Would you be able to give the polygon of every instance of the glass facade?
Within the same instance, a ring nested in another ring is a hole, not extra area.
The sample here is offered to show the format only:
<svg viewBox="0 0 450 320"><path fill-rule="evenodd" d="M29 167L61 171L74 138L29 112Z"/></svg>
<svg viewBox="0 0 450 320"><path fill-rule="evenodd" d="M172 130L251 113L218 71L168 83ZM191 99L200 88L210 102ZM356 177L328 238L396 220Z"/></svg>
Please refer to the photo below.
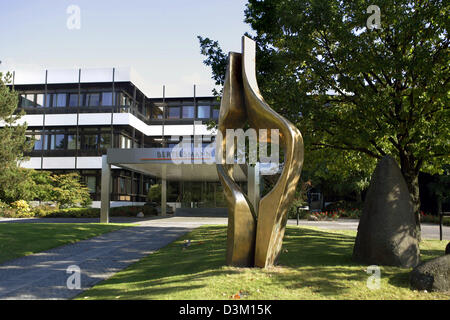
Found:
<svg viewBox="0 0 450 320"><path fill-rule="evenodd" d="M180 117L180 107L176 106L174 107L168 107L168 119L179 119Z"/></svg>
<svg viewBox="0 0 450 320"><path fill-rule="evenodd" d="M197 111L197 118L202 119L209 119L210 117L210 106L208 105L199 105Z"/></svg>
<svg viewBox="0 0 450 320"><path fill-rule="evenodd" d="M195 107L193 106L183 106L183 113L182 115L183 119L190 119L195 117Z"/></svg>
<svg viewBox="0 0 450 320"><path fill-rule="evenodd" d="M44 107L44 94L40 93L42 94L36 94L36 107L40 108Z"/></svg>
<svg viewBox="0 0 450 320"><path fill-rule="evenodd" d="M102 95L102 106L112 106L113 104L113 96L112 92L103 92Z"/></svg>
<svg viewBox="0 0 450 320"><path fill-rule="evenodd" d="M79 105L78 102L78 94L76 93L73 93L69 94L69 107L77 107Z"/></svg>
<svg viewBox="0 0 450 320"><path fill-rule="evenodd" d="M19 92L19 108L30 114L98 113L123 112L131 113L149 125L192 124L196 120L205 121L218 118L218 103L214 97L197 100L193 97L183 98L149 99L129 84L119 84L108 86L103 83L93 84L69 84L65 87L57 85L23 87L17 86L15 90ZM98 157L106 153L107 149L112 147L126 149L144 147L148 148L171 147L176 145L177 141L169 141L169 137L161 136L146 136L134 127L117 125L89 126L76 125L68 126L48 126L43 127L29 126L26 134L34 138L34 148L27 156L34 157ZM157 179L127 170L116 169L112 171L113 188L111 201L146 201L146 195L151 184L157 183ZM220 188L218 183L206 183L170 182L171 190L168 201L181 203L184 207L207 206L215 203L220 206L220 194L215 194L212 199L208 192ZM92 195L92 200L100 200L101 169L85 170L62 170L51 170L57 172L79 172ZM203 148L209 143L203 142Z"/></svg>
<svg viewBox="0 0 450 320"><path fill-rule="evenodd" d="M85 106L91 106L91 107L95 106L99 106L100 104L100 94L98 93L89 93L85 95L86 98L85 102Z"/></svg>

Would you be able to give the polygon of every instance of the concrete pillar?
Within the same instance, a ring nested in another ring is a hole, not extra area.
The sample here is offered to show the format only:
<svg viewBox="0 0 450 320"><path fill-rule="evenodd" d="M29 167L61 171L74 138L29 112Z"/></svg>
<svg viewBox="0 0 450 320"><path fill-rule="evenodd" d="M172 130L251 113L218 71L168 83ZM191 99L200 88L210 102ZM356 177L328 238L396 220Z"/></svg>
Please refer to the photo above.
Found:
<svg viewBox="0 0 450 320"><path fill-rule="evenodd" d="M254 208L256 213L258 212L258 209L260 197L260 167L259 163L254 164L256 165L248 165L247 176L247 183L248 197Z"/></svg>
<svg viewBox="0 0 450 320"><path fill-rule="evenodd" d="M162 165L162 172L161 191L161 214L162 216L166 216L167 210L167 190L166 171L166 166L164 165Z"/></svg>
<svg viewBox="0 0 450 320"><path fill-rule="evenodd" d="M111 171L111 165L107 161L107 155L102 155L102 163L101 186L101 204L100 223L109 223L110 198Z"/></svg>

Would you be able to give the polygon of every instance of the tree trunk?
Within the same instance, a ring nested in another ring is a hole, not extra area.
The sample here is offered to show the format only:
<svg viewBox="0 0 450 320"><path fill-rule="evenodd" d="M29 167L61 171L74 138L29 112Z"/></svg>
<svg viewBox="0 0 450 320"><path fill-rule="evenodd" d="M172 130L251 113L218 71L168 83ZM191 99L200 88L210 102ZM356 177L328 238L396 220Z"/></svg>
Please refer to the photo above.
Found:
<svg viewBox="0 0 450 320"><path fill-rule="evenodd" d="M419 185L419 181L418 177L420 172L414 168L414 162L408 160L410 159L402 159L401 164L401 170L406 182L410 195L416 220L416 238L421 242L421 237L420 214L420 202Z"/></svg>

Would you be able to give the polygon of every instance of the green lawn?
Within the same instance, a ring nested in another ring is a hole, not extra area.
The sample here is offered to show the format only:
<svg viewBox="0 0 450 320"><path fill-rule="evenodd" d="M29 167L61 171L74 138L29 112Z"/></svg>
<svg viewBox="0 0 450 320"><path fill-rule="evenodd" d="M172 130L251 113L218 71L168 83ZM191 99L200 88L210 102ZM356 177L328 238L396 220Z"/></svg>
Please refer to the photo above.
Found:
<svg viewBox="0 0 450 320"><path fill-rule="evenodd" d="M366 272L366 267L352 262L351 257L355 235L354 231L327 231L314 228L287 227L282 253L278 266L269 269L249 268L235 268L225 266L226 226L206 226L197 229L160 250L152 254L89 290L79 295L77 299L227 299L238 298L242 299L450 299L450 294L410 291L408 279L410 270L394 267L381 267L381 289L371 291L366 284L369 276ZM426 260L443 254L446 241L428 240L421 243L422 260ZM185 250L182 245L185 239L190 239L192 244Z"/></svg>
<svg viewBox="0 0 450 320"><path fill-rule="evenodd" d="M126 226L125 224L109 224L75 223L0 223L0 263L12 259L31 254L43 251L59 246L75 242L97 236L107 232L117 230Z"/></svg>

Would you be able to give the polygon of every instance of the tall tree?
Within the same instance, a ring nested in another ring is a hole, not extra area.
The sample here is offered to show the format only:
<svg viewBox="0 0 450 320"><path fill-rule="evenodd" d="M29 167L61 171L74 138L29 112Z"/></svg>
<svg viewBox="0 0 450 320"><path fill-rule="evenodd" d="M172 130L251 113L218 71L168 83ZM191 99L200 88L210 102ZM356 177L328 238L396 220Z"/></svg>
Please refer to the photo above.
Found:
<svg viewBox="0 0 450 320"><path fill-rule="evenodd" d="M367 29L367 20L371 21L372 12L367 13L370 3L366 1L314 0L249 0L245 12L245 20L255 31L254 39L258 47L257 58L258 80L263 94L270 105L298 125L304 136L308 152L322 149L340 151L353 154L353 163L362 165L367 158L375 161L387 154L393 155L397 160L408 186L416 215L418 236L420 239L420 204L418 178L419 172L442 173L442 166L450 162L449 51L448 25L449 7L448 2L437 0L380 0L376 2L380 10L381 29ZM211 57L221 53L219 45L207 38L201 40L202 52ZM205 62L221 67L212 58Z"/></svg>
<svg viewBox="0 0 450 320"><path fill-rule="evenodd" d="M15 114L18 104L18 95L15 91L10 89L7 85L11 80L11 73L4 75L0 72L0 120L2 123L0 130L0 199L8 201L10 200L11 191L24 183L25 172L19 169L18 162L25 159L24 153L31 150L32 144L25 134L27 128L26 124L17 125L15 122L19 120L23 113ZM25 190L27 188L20 188Z"/></svg>

